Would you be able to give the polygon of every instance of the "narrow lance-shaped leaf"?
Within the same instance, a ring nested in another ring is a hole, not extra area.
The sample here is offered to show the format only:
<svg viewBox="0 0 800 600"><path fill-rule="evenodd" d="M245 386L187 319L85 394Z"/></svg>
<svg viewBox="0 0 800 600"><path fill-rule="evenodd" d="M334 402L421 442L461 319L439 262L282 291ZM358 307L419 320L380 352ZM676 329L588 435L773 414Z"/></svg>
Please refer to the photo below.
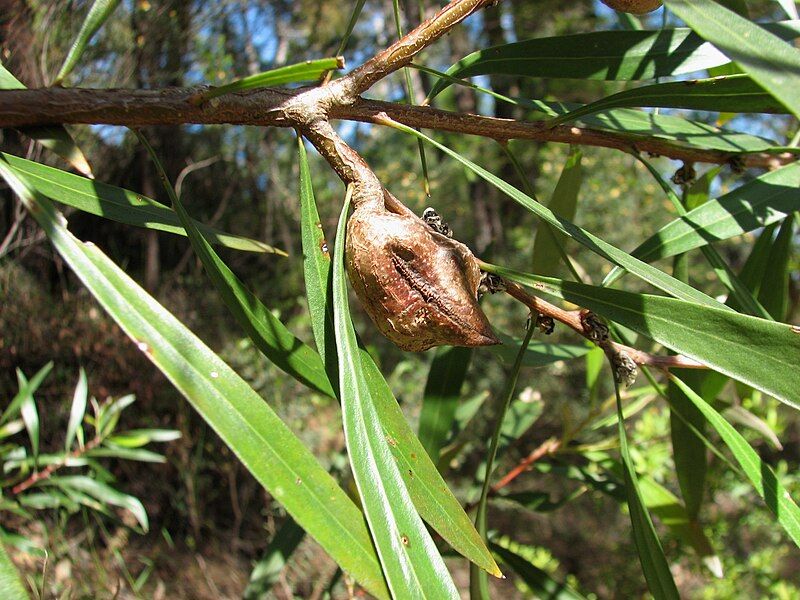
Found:
<svg viewBox="0 0 800 600"><path fill-rule="evenodd" d="M574 221L577 205L578 196L582 181L582 170L581 166L582 152L579 147L575 147L571 150L549 202L548 207L555 214L569 221ZM561 247L567 238L563 233L555 231L549 226L543 226L537 231L534 242L532 271L546 275L555 275L559 263L561 259Z"/></svg>
<svg viewBox="0 0 800 600"><path fill-rule="evenodd" d="M0 597L10 600L27 600L29 596L15 567L8 555L2 540L5 536L5 532L0 529Z"/></svg>
<svg viewBox="0 0 800 600"><path fill-rule="evenodd" d="M764 500L767 506L774 514L796 545L800 546L800 509L786 490L773 470L764 462L747 442L718 412L701 398L685 383L672 374L669 379L678 386L703 414L731 451L757 492Z"/></svg>
<svg viewBox="0 0 800 600"><path fill-rule="evenodd" d="M339 389L341 398L345 437L353 473L373 540L390 590L395 598L459 598L458 592L434 543L415 509L391 452L363 373L354 330L350 320L345 280L344 259L347 212L350 205L346 202L343 207L337 232L333 276L333 307L339 371Z"/></svg>
<svg viewBox="0 0 800 600"><path fill-rule="evenodd" d="M216 87L198 96L197 102L203 102L229 93L245 91L264 87L281 85L289 83L317 80L323 73L331 70L344 68L345 64L341 56L307 61L277 68L243 78L222 86Z"/></svg>
<svg viewBox="0 0 800 600"><path fill-rule="evenodd" d="M777 236L769 253L760 288L759 299L775 320L783 321L786 317L788 307L789 293L788 285L790 276L789 265L794 227L794 215L790 214L782 223Z"/></svg>
<svg viewBox="0 0 800 600"><path fill-rule="evenodd" d="M54 364L51 360L41 368L30 380L26 380L25 384L19 388L18 392L11 401L0 417L0 425L4 424L15 417L19 413L22 402L29 396L35 393L35 392L53 368Z"/></svg>
<svg viewBox="0 0 800 600"><path fill-rule="evenodd" d="M31 443L32 453L35 465L37 462L39 450L40 428L40 422L37 407L32 393L28 392L24 397L20 405L20 412ZM24 390L28 385L28 380L20 369L16 369L19 388Z"/></svg>
<svg viewBox="0 0 800 600"><path fill-rule="evenodd" d="M702 305L722 307L723 305L706 295L631 256L565 219L561 218L532 198L480 166L422 133L396 122L383 119L381 123L422 138L441 150L496 187L501 191L528 209L541 219L604 258L626 268L648 283L678 298Z"/></svg>
<svg viewBox="0 0 800 600"><path fill-rule="evenodd" d="M665 5L699 35L713 44L734 61L757 83L770 93L796 116L800 118L800 96L796 93L800 86L800 51L770 31L711 0L665 0Z"/></svg>
<svg viewBox="0 0 800 600"><path fill-rule="evenodd" d="M101 217L127 224L182 235L186 234L176 214L167 206L132 191L82 177L1 152L2 157L17 172L22 174L35 191L55 201ZM244 251L277 253L286 256L285 252L253 239L225 233L203 224L195 222L199 230L213 243Z"/></svg>
<svg viewBox="0 0 800 600"><path fill-rule="evenodd" d="M447 74L457 78L488 74L505 74L535 77L617 80L641 80L678 75L702 70L727 63L729 59L720 51L687 28L652 31L604 31L534 39L487 48L470 54L448 69ZM783 39L793 39L800 35L800 23L792 21L765 25L767 29ZM432 99L450 84L440 81L428 95Z"/></svg>
<svg viewBox="0 0 800 600"><path fill-rule="evenodd" d="M458 501L454 496L417 437L413 433L389 387L371 356L363 348L359 348L362 368L386 436L396 442L389 446L417 510L425 521L459 553L496 576L502 575L491 554ZM324 355L328 373L334 388L338 386L337 348L333 335L333 316L331 296L332 269L328 247L314 200L306 153L301 145L300 152L301 223L304 254L304 266L308 304L317 346Z"/></svg>
<svg viewBox="0 0 800 600"><path fill-rule="evenodd" d="M144 507L140 500L130 495L121 492L102 482L87 476L55 476L48 479L42 480L38 485L47 486L56 486L67 492L74 491L84 493L97 500L102 504L116 506L130 511L136 519L143 531L149 531L149 521Z"/></svg>
<svg viewBox="0 0 800 600"><path fill-rule="evenodd" d="M566 123L587 115L621 107L657 107L737 113L787 113L786 108L745 74L725 77L664 83L635 88L611 95L548 121L548 125L554 126Z"/></svg>
<svg viewBox="0 0 800 600"><path fill-rule="evenodd" d="M522 358L536 328L535 319L531 319L523 342L519 349L515 362L508 376L501 404L495 418L494 428L487 454L483 476L481 493L476 510L475 523L479 533L486 538L488 530L487 521L488 498L491 482L491 477L494 467L494 462L497 456L503 430L505 418L513 397L522 363ZM470 591L472 600L489 600L488 578L484 572L471 565L470 570Z"/></svg>
<svg viewBox="0 0 800 600"><path fill-rule="evenodd" d="M625 485L634 539L642 568L650 591L657 600L680 598L665 555L644 502L637 478L629 452L618 385L615 381L621 461L623 466Z"/></svg>
<svg viewBox="0 0 800 600"><path fill-rule="evenodd" d="M72 45L52 85L60 85L66 77L73 69L78 62L90 40L117 7L119 0L95 0L84 21L75 40Z"/></svg>
<svg viewBox="0 0 800 600"><path fill-rule="evenodd" d="M490 547L499 556L500 560L516 573L520 578L530 589L537 598L545 598L549 600L585 600L585 597L564 583L557 581L545 571L537 567L518 552L517 545L509 540L500 537L492 540Z"/></svg>
<svg viewBox="0 0 800 600"><path fill-rule="evenodd" d="M430 367L423 398L419 421L419 439L434 464L438 462L441 449L450 432L460 397L460 393L473 352L471 348L453 347L442 347L437 349Z"/></svg>
<svg viewBox="0 0 800 600"><path fill-rule="evenodd" d="M286 508L289 513L340 565L373 594L382 599L389 596L362 514L310 452L275 414L257 393L199 339L115 265L94 245L81 243L66 230L64 219L45 198L38 196L1 160L0 173L23 200L61 255L100 303L212 427L262 485Z"/></svg>
<svg viewBox="0 0 800 600"><path fill-rule="evenodd" d="M631 254L641 260L649 262L683 253L714 241L723 240L766 226L781 220L794 211L800 210L800 163L792 163L779 169L766 173L726 194L703 204L667 224L637 247ZM604 285L610 285L622 273L616 268L605 278Z"/></svg>
<svg viewBox="0 0 800 600"><path fill-rule="evenodd" d="M205 238L198 230L178 197L153 149L144 137L137 131L137 137L146 148L154 162L165 189L197 255L201 261L209 277L228 308L259 350L278 367L305 385L328 396L334 395L319 355L290 332L285 326L236 276L217 254Z"/></svg>
<svg viewBox="0 0 800 600"><path fill-rule="evenodd" d="M22 128L21 131L65 160L77 170L87 176L92 177L92 170L85 157L67 130L62 126L42 126ZM25 89L24 85L0 63L0 89Z"/></svg>
<svg viewBox="0 0 800 600"><path fill-rule="evenodd" d="M79 378L73 394L73 399L65 439L65 451L70 452L72 444L82 423L86 408L88 395L88 385L85 372L82 367L79 372ZM79 443L82 447L83 441L83 436L79 435Z"/></svg>
<svg viewBox="0 0 800 600"><path fill-rule="evenodd" d="M636 293L587 285L529 274L483 263L483 269L586 308L644 335L677 352L698 360L712 368L765 392L799 410L800 371L796 368L800 361L800 336L789 325L667 297Z"/></svg>
<svg viewBox="0 0 800 600"><path fill-rule="evenodd" d="M285 566L303 539L305 534L304 530L292 519L288 518L275 534L251 572L249 582L243 594L244 600L256 600L264 598L278 579Z"/></svg>

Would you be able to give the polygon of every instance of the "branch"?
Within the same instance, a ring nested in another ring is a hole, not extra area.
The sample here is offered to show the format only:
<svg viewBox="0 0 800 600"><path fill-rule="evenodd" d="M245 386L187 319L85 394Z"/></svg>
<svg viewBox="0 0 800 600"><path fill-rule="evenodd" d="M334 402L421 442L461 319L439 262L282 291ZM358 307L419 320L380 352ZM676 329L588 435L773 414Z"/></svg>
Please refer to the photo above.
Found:
<svg viewBox="0 0 800 600"><path fill-rule="evenodd" d="M616 370L625 368L626 358L638 365L652 366L663 369L676 368L682 368L705 369L707 366L691 358L681 355L662 356L649 354L626 345L615 342L609 338L607 328L588 310L566 311L538 297L528 293L523 287L513 282L501 278L508 294L525 305L535 314L543 315L560 322L604 349L611 359Z"/></svg>

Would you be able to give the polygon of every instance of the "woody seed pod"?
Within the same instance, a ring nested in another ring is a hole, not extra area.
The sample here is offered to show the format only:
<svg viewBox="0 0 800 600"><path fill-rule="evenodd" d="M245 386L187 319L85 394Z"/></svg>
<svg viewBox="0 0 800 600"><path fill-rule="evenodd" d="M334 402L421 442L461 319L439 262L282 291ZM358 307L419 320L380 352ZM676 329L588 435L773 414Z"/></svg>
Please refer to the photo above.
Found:
<svg viewBox="0 0 800 600"><path fill-rule="evenodd" d="M619 11L639 15L645 14L653 11L659 8L662 4L662 0L600 0L605 4L611 8Z"/></svg>
<svg viewBox="0 0 800 600"><path fill-rule="evenodd" d="M480 272L471 251L463 244L435 231L389 193L385 192L382 200L360 202L348 221L346 247L347 271L355 291L366 311L382 333L404 351L422 351L438 345L473 346L493 345L499 343L477 301Z"/></svg>

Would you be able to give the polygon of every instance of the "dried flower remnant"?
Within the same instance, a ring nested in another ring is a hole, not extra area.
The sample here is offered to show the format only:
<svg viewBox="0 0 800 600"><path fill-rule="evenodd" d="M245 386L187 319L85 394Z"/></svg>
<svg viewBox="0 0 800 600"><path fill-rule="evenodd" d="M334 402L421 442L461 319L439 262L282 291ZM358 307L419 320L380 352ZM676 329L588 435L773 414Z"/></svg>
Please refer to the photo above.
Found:
<svg viewBox="0 0 800 600"><path fill-rule="evenodd" d="M384 198L361 199L348 222L346 250L347 269L352 284L363 306L381 332L403 350L422 351L438 345L469 346L493 345L499 343L477 301L477 292L481 277L479 269L471 252L465 245L433 229L389 193L384 191Z"/></svg>

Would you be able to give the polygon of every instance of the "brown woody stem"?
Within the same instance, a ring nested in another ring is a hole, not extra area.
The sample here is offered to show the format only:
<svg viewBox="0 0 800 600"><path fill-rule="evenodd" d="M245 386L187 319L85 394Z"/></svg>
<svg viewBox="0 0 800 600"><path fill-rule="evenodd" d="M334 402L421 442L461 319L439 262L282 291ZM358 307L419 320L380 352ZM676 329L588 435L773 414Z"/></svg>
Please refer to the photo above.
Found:
<svg viewBox="0 0 800 600"><path fill-rule="evenodd" d="M49 478L56 471L67 465L69 460L75 458L79 458L99 445L102 441L99 437L93 439L80 448L67 455L63 461L51 464L40 471L35 472L26 479L14 486L11 490L12 494L17 495L33 486L41 481Z"/></svg>

